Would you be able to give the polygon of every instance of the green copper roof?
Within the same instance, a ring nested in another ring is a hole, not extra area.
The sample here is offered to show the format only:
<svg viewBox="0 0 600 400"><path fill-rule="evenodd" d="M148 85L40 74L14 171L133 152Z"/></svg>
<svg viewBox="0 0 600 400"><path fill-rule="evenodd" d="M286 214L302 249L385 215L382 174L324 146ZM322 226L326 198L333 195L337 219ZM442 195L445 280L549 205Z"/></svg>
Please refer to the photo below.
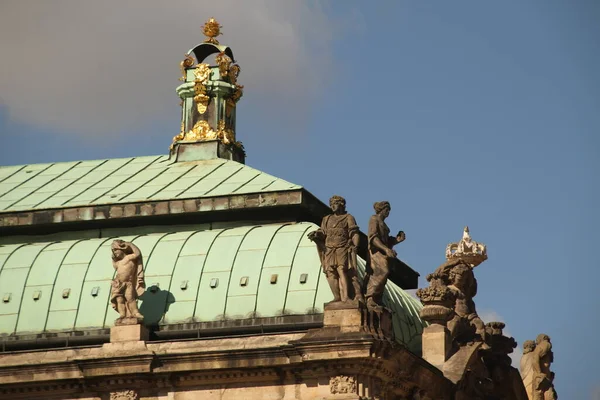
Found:
<svg viewBox="0 0 600 400"><path fill-rule="evenodd" d="M167 156L147 156L143 157L129 158L0 167L0 213L9 212L61 208L101 204L113 204L163 200L210 197L234 194L258 193L297 189L301 187L272 176L240 163L223 159L218 159L184 162L174 162Z"/></svg>
<svg viewBox="0 0 600 400"><path fill-rule="evenodd" d="M313 223L294 223L241 226L227 228L145 234L118 237L135 243L141 250L144 258L147 290L139 302L147 324L159 323L163 325L286 315L322 313L323 304L333 298L321 270L315 245L307 239L307 232L318 228ZM88 239L0 245L0 334L4 335L96 329L111 327L117 315L109 306L110 281L113 277L110 245L115 236ZM423 324L418 316L420 303L389 281L383 300L394 312L394 329L397 340L418 351ZM360 273L364 274L365 262L359 260ZM231 163L220 162L225 169Z"/></svg>

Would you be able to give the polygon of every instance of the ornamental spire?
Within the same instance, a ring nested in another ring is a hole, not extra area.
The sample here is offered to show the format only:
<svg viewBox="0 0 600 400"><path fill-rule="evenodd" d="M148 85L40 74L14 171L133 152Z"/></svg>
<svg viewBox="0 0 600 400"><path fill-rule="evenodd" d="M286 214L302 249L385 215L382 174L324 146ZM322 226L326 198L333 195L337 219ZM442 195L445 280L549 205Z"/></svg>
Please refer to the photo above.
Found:
<svg viewBox="0 0 600 400"><path fill-rule="evenodd" d="M176 89L181 100L182 112L181 132L172 139L171 152L179 160L222 158L244 162L245 155L242 143L236 140L236 106L243 93L243 86L238 83L238 77L242 69L235 61L231 48L219 44L215 38L221 34L221 26L214 18L210 18L202 27L206 40L189 51L180 65L183 83ZM187 143L200 143L192 147L203 147L202 151L186 151L191 148ZM214 54L214 62L210 62L208 58ZM185 145L186 150L181 147Z"/></svg>

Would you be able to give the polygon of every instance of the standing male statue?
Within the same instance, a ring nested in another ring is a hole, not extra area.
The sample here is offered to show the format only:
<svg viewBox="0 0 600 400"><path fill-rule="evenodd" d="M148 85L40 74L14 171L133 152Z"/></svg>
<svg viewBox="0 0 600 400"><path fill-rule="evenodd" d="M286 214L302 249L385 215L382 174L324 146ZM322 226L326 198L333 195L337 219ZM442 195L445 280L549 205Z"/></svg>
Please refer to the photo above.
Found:
<svg viewBox="0 0 600 400"><path fill-rule="evenodd" d="M376 214L371 217L368 228L368 246L371 263L372 272L368 276L366 295L367 306L372 308L382 305L382 296L387 279L389 275L392 259L396 257L397 253L393 250L393 246L405 240L405 234L401 230L395 237L389 236L390 230L384 220L389 216L392 207L388 201L381 201L374 204Z"/></svg>
<svg viewBox="0 0 600 400"><path fill-rule="evenodd" d="M115 321L115 325L134 324L143 319L143 315L139 311L137 304L137 298L144 293L145 286L142 256L139 248L132 243L121 240L114 240L111 245L113 266L116 271L115 278L112 283L110 300L113 308L119 313L120 317Z"/></svg>
<svg viewBox="0 0 600 400"><path fill-rule="evenodd" d="M308 234L308 238L316 243L324 272L334 296L334 302L345 302L352 299L362 301L362 296L360 284L356 271L357 267L357 258L356 251L359 244L359 230L354 217L346 212L346 200L340 196L333 196L330 200L330 206L333 213L324 217L322 221L321 228Z"/></svg>

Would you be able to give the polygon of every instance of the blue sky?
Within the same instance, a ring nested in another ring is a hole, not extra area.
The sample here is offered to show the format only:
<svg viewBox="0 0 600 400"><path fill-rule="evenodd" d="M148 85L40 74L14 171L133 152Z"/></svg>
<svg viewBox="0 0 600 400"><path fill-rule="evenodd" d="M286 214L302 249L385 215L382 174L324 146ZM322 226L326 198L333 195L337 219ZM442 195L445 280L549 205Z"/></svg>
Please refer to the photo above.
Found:
<svg viewBox="0 0 600 400"><path fill-rule="evenodd" d="M593 1L502 1L493 2L449 1L341 1L307 5L260 2L249 4L248 24L238 23L240 10L233 2L209 10L224 24L222 42L232 46L242 67L240 80L247 90L238 107L238 138L247 146L247 164L305 187L325 202L333 193L343 195L361 227L365 229L375 201L391 201L390 229L405 231L408 239L397 248L399 256L424 276L444 261L445 244L460 239L463 226L469 225L473 238L488 245L489 259L475 270L479 286L476 302L480 315L501 318L520 345L543 331L551 336L555 353L556 390L562 399L600 398L600 360L599 268L594 250L597 244L600 156L600 3ZM186 24L188 32L166 39L181 21L160 16L154 7L147 8L148 22L132 16L128 24L152 25L162 36L151 44L126 41L137 33L117 17L132 11L113 7L100 12L87 33L85 44L60 39L82 27L60 23L58 14L44 14L44 26L16 19L21 34L0 39L5 55L0 62L6 67L0 79L0 161L2 165L156 154L165 154L180 125L175 88L178 84L178 63L183 53L201 40L199 27L208 16L200 9ZM108 68L118 71L128 68L122 76L115 72L108 77L117 82L106 91L94 84ZM119 43L131 43L131 47L116 54ZM4 2L1 9L23 15ZM165 70L151 68L165 63Z"/></svg>

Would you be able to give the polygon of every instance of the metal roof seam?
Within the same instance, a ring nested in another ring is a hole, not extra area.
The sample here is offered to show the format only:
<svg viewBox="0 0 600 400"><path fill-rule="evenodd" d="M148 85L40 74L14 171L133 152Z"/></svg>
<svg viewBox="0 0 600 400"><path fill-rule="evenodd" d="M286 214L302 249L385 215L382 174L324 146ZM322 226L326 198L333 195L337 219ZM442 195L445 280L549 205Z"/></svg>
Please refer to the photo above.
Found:
<svg viewBox="0 0 600 400"><path fill-rule="evenodd" d="M116 169L107 173L106 176L95 182L85 190L87 191L88 190L96 188L94 187L100 184L108 178L116 171L119 169L124 167L132 162L135 158L136 157L132 157L124 164L120 166ZM113 188L107 188L107 190L102 193L101 197L108 193ZM69 202L74 199L84 193L82 192L67 201Z"/></svg>
<svg viewBox="0 0 600 400"><path fill-rule="evenodd" d="M45 249L53 244L59 242L50 242L40 250L35 257L32 262L31 265L28 270L27 275L24 281L21 295L20 302L18 310L17 317L14 328L14 332L16 332L21 314L21 309L23 305L23 301L25 296L25 289L27 286L27 282L29 278L32 268L35 263L40 255L42 254Z"/></svg>
<svg viewBox="0 0 600 400"><path fill-rule="evenodd" d="M208 255L214 244L221 234L222 234L226 231L233 229L231 228L224 228L226 229L222 229L219 233L217 233L208 247L206 254L206 256L203 261L202 266L202 268L198 278L197 292L195 297L196 301L195 300L192 316L192 318L195 318L196 314L197 306L198 302L198 298L200 291L200 285L208 257ZM211 229L212 231L212 227L211 225Z"/></svg>
<svg viewBox="0 0 600 400"><path fill-rule="evenodd" d="M65 253L57 270L55 274L51 292L48 304L48 310L46 313L46 318L44 324L43 332L46 332L50 309L51 308L53 296L56 284L57 279L64 264L65 266L64 261L69 253L73 248L77 244L88 239L82 239L73 242L73 243Z"/></svg>
<svg viewBox="0 0 600 400"><path fill-rule="evenodd" d="M27 243L23 243L18 246L13 250L11 252L0 266L0 273L1 273L4 267L7 263L11 256L12 257L15 253L19 248L20 248L27 245Z"/></svg>
<svg viewBox="0 0 600 400"><path fill-rule="evenodd" d="M261 225L257 225L246 231L236 250L236 253L232 261L231 270L230 268L226 292L225 293L225 299L223 309L223 316L227 315L226 314L227 306L227 302L229 298L229 292L231 280L231 278L233 274L233 269L235 265L235 262L239 253L239 251L244 241L250 232L251 232L255 229L261 227Z"/></svg>
<svg viewBox="0 0 600 400"><path fill-rule="evenodd" d="M266 189L278 180L278 179L274 177L275 179L268 184L262 188L261 189L261 190L265 190Z"/></svg>
<svg viewBox="0 0 600 400"><path fill-rule="evenodd" d="M112 239L109 237L104 240L100 242L96 249L91 256L89 260L87 268L81 282L81 286L78 299L77 310L73 322L73 329L75 329L80 308L83 295L83 290L89 270L92 261L101 247L105 243Z"/></svg>
<svg viewBox="0 0 600 400"><path fill-rule="evenodd" d="M159 172L154 176L145 181L126 194L121 197L120 197L119 201L121 201L125 199L143 187L145 187L148 183L157 178L168 171L165 169Z"/></svg>
<svg viewBox="0 0 600 400"><path fill-rule="evenodd" d="M184 193L204 179L208 176L212 174L226 164L226 162L222 162L214 168L196 180L195 182L184 189L176 195L173 197L177 198L180 198Z"/></svg>
<svg viewBox="0 0 600 400"><path fill-rule="evenodd" d="M1 179L0 178L0 183L1 183L6 180L18 173L28 166L28 164L26 165L22 165L21 168L18 169L12 173Z"/></svg>
<svg viewBox="0 0 600 400"><path fill-rule="evenodd" d="M282 311L284 315L285 313L287 302L289 292L289 288L292 277L292 273L294 265L294 263L298 250L300 244L303 238L306 233L311 227L309 224L301 234L295 247L294 253L290 264L290 269L284 299Z"/></svg>
<svg viewBox="0 0 600 400"><path fill-rule="evenodd" d="M254 311L254 315L256 315L258 306L258 299L260 292L260 286L261 281L260 278L262 274L264 268L264 264L271 245L275 237L283 227L290 225L292 225L288 223L284 224L282 224L275 232L271 238L267 247L261 263L261 268L260 270L258 283L256 293L257 293L255 303Z"/></svg>
<svg viewBox="0 0 600 400"><path fill-rule="evenodd" d="M153 160L141 169L130 176L129 175L126 179L115 186L109 189L108 191L97 197L93 200L91 202L92 204L99 200L99 199L103 197L118 186L124 183L125 183L137 175L144 171L152 165L158 160L160 159L160 156L156 156ZM134 157L132 160L135 159Z"/></svg>
<svg viewBox="0 0 600 400"><path fill-rule="evenodd" d="M313 301L313 305L312 309L315 310L316 308L317 294L321 278L325 274L321 272L323 268L320 262L319 261L319 265L320 269L318 274L317 275L317 281L315 289L315 295Z"/></svg>
<svg viewBox="0 0 600 400"><path fill-rule="evenodd" d="M58 178L74 168L77 165L81 163L79 161L72 166L63 172L44 184L40 186L35 188L34 190L18 200L9 205L7 208L8 209L21 201L27 197L37 192L42 188L46 186ZM37 203L32 207L36 207L39 204L43 203L45 201L49 198L53 196L53 194L50 194L43 200ZM52 164L52 166L53 166L57 164Z"/></svg>
<svg viewBox="0 0 600 400"><path fill-rule="evenodd" d="M43 169L38 171L27 179L19 183L15 186L6 192L1 194L0 195L0 200L6 195L10 193L24 184L36 177L49 168L55 164L50 164L45 168Z"/></svg>
<svg viewBox="0 0 600 400"><path fill-rule="evenodd" d="M245 167L242 165L230 175L228 176L217 184L212 188L206 191L204 194L205 195L209 194L212 191L218 187L233 176L243 169Z"/></svg>
<svg viewBox="0 0 600 400"><path fill-rule="evenodd" d="M168 290L171 294L172 292L171 288L173 281L173 276L175 276L179 258L183 249L190 239L197 234L198 234L199 230L189 235L183 242L179 250L175 260L176 260L172 271L170 275L169 285ZM163 319L165 314L166 314L167 304L166 302L165 305L163 312L163 317L161 320Z"/></svg>
<svg viewBox="0 0 600 400"><path fill-rule="evenodd" d="M82 179L83 179L91 173L109 161L108 159L100 163L94 167L89 171L81 176L77 178L54 194L47 199L42 202L41 202L34 207L36 207L42 204L46 201L55 196L66 189L72 186ZM62 203L61 202L61 206L73 199L83 192L84 191L80 191L80 192L70 198Z"/></svg>
<svg viewBox="0 0 600 400"><path fill-rule="evenodd" d="M261 175L261 173L257 171L257 174L253 177L247 181L243 183L242 184L232 191L232 193L236 193L238 191L243 187L246 185L247 185Z"/></svg>
<svg viewBox="0 0 600 400"><path fill-rule="evenodd" d="M150 199L169 187L171 185L186 175L197 167L197 165L195 165L188 169L172 181L167 184L166 186L162 187L155 192L145 198Z"/></svg>

